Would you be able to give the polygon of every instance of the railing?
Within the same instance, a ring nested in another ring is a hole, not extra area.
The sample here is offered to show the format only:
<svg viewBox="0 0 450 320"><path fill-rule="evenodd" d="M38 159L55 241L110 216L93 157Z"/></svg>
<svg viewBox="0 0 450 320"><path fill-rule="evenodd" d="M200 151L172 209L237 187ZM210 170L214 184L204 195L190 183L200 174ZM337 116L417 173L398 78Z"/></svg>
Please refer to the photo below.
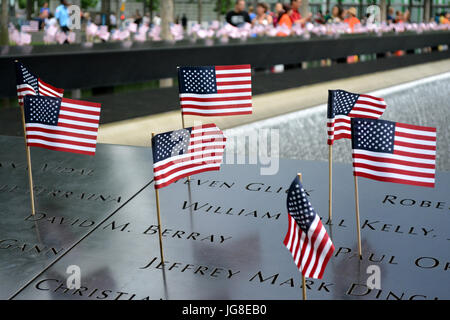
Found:
<svg viewBox="0 0 450 320"><path fill-rule="evenodd" d="M298 85L351 75L358 74L441 59L450 58L450 51L434 51L424 54L413 54L392 58L382 58L386 52L404 51L428 47L434 48L450 44L450 32L446 31L421 33L413 33L374 35L353 35L343 36L337 39L327 38L312 38L308 40L293 38L284 38L250 39L246 42L232 41L226 44L218 42L213 44L181 42L175 44L157 43L133 43L126 47L124 43L106 43L87 46L82 44L11 47L0 47L0 97L12 97L16 95L15 80L14 59L19 59L47 82L65 89L93 88L142 82L176 76L176 67L182 65L219 65L249 63L255 68L267 68L279 64L298 64L304 61L314 61L322 59L338 59L352 55L377 54L380 59L373 61L357 63L352 65L342 64L334 67L310 69L300 77L301 71L288 73L279 78L291 76L291 81ZM272 89L289 87L289 83L283 87L278 82ZM266 75L260 75L261 83Z"/></svg>

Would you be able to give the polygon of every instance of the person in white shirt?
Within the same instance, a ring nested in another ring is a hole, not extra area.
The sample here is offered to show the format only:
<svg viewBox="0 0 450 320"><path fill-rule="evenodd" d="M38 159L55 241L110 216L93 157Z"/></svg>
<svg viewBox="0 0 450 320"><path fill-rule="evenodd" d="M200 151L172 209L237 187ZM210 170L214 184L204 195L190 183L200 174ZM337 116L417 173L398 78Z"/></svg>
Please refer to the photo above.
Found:
<svg viewBox="0 0 450 320"><path fill-rule="evenodd" d="M263 3L258 3L256 9L256 15L254 19L252 21L252 25L255 26L261 25L264 26L272 25L273 23L273 18L269 15L267 14L268 8L267 4Z"/></svg>
<svg viewBox="0 0 450 320"><path fill-rule="evenodd" d="M116 27L117 23L117 20L115 14L111 13L109 18L110 22L110 24L112 27Z"/></svg>

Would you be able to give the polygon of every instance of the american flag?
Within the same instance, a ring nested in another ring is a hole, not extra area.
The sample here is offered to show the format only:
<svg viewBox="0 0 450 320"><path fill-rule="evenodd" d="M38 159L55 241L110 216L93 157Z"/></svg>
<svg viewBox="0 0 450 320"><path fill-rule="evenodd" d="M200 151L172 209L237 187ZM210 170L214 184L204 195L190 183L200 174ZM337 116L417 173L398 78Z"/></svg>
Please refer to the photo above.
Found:
<svg viewBox="0 0 450 320"><path fill-rule="evenodd" d="M420 126L382 120L355 118L351 120L354 175L382 181L428 187L434 187L435 181L436 135L436 128Z"/></svg>
<svg viewBox="0 0 450 320"><path fill-rule="evenodd" d="M23 104L23 97L26 95L37 95L55 97L63 97L64 90L62 89L56 88L46 83L40 79L32 73L20 62L15 61L16 69L17 93L20 106Z"/></svg>
<svg viewBox="0 0 450 320"><path fill-rule="evenodd" d="M222 160L226 139L222 131L214 124L207 124L154 135L152 139L153 163L155 184L155 188L158 189L169 185L173 182L187 176L207 171L219 170Z"/></svg>
<svg viewBox="0 0 450 320"><path fill-rule="evenodd" d="M251 69L251 65L232 65L230 66L211 66L189 67L180 67L178 71L180 100L182 113L188 115L212 116L243 115L252 113Z"/></svg>
<svg viewBox="0 0 450 320"><path fill-rule="evenodd" d="M288 230L284 240L284 244L291 253L295 263L303 276L312 278L321 279L327 264L335 248L324 227L319 216L316 213L310 202L298 176L293 181L288 191L287 200L287 206L289 222Z"/></svg>
<svg viewBox="0 0 450 320"><path fill-rule="evenodd" d="M32 20L28 22L28 23L21 26L21 31L24 32L38 32L39 30L39 21L33 20Z"/></svg>
<svg viewBox="0 0 450 320"><path fill-rule="evenodd" d="M327 119L328 144L332 145L334 140L338 140L342 138L351 139L350 119L354 117L378 119L385 111L386 105L384 99L368 95L351 93L343 90L329 90Z"/></svg>
<svg viewBox="0 0 450 320"><path fill-rule="evenodd" d="M97 134L99 123L101 104L63 98L45 97L28 95L24 97L24 107L27 145L61 151L91 155L95 155L96 147Z"/></svg>

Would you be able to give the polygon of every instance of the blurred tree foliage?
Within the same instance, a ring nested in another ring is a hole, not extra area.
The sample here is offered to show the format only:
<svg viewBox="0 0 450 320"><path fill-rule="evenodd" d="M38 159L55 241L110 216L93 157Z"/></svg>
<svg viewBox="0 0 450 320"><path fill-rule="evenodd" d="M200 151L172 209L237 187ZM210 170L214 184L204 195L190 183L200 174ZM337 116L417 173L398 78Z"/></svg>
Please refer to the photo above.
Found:
<svg viewBox="0 0 450 320"><path fill-rule="evenodd" d="M235 0L217 0L215 9L213 10L219 14L223 15L227 13L233 6L235 2Z"/></svg>
<svg viewBox="0 0 450 320"><path fill-rule="evenodd" d="M25 9L26 7L27 0L19 0L18 2L20 10L21 9Z"/></svg>
<svg viewBox="0 0 450 320"><path fill-rule="evenodd" d="M9 39L8 30L9 10L9 5L8 1L3 0L2 3L1 9L0 30L0 45L8 45Z"/></svg>
<svg viewBox="0 0 450 320"><path fill-rule="evenodd" d="M148 10L152 11L156 11L159 10L159 4L160 0L145 0L145 6ZM138 2L143 2L144 0L135 0Z"/></svg>
<svg viewBox="0 0 450 320"><path fill-rule="evenodd" d="M155 11L159 10L159 0L146 0L146 6L149 8L151 8L151 10ZM149 6L152 5L152 7Z"/></svg>
<svg viewBox="0 0 450 320"><path fill-rule="evenodd" d="M81 0L81 8L84 9L93 8L97 6L98 2L98 0Z"/></svg>

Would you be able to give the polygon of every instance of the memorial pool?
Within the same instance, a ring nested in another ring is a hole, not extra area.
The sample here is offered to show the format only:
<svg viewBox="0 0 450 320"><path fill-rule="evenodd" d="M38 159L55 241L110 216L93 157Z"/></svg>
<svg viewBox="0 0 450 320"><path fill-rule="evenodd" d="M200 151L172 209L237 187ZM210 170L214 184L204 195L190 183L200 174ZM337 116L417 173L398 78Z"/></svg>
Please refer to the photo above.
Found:
<svg viewBox="0 0 450 320"><path fill-rule="evenodd" d="M450 72L439 75L372 92L370 94L384 98L388 106L381 119L426 126L432 126L437 128L437 171L450 171L450 161L449 157L450 151ZM262 129L278 129L280 140L279 149L281 158L328 161L328 148L326 142L326 104L237 127L225 131L227 136L249 135L251 131ZM351 144L349 140L344 139L335 142L333 148L333 162L351 163Z"/></svg>

